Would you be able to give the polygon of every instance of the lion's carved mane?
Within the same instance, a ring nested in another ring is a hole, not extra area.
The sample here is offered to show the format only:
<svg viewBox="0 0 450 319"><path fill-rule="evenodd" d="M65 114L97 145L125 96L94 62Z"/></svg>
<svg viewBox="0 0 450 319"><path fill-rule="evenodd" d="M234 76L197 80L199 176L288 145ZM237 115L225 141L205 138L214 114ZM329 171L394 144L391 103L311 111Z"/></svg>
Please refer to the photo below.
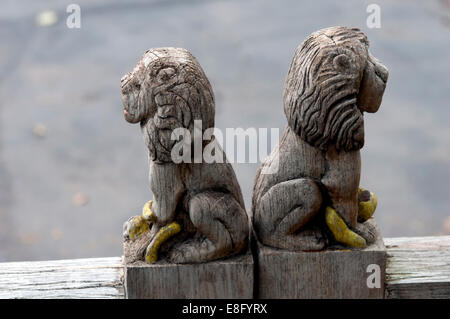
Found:
<svg viewBox="0 0 450 319"><path fill-rule="evenodd" d="M356 104L359 86L367 57L368 38L358 30L349 33L347 28L336 31L332 27L312 34L297 48L286 79L283 96L285 113L290 127L304 140L310 144L322 150L326 150L330 144L334 144L337 150L343 150L348 151L362 148L364 141L364 135L355 136L358 130L363 131L363 117Z"/></svg>
<svg viewBox="0 0 450 319"><path fill-rule="evenodd" d="M171 162L171 151L173 146L177 141L170 138L172 130L177 127L183 127L189 129L193 137L193 128L195 120L201 120L203 131L208 128L214 127L215 105L213 90L205 74L195 58L186 50L178 51L179 56L175 56L164 48L148 50L144 55L143 59L143 63L148 63L147 67L151 67L151 75L157 77L158 71L167 67L172 67L175 71L174 79L169 83L158 84L152 89L153 99L156 94L163 92L171 94L177 108L181 108L182 120L169 130L162 130L158 128L152 118L149 119L150 123L143 122L141 126L146 130L146 134L150 159L162 162Z"/></svg>

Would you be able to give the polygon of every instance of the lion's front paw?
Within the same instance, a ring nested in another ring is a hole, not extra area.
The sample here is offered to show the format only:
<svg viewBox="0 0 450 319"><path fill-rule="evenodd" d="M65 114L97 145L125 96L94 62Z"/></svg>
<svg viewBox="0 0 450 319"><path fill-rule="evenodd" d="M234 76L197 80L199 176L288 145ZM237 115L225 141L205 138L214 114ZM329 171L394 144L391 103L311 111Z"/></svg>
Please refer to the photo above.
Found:
<svg viewBox="0 0 450 319"><path fill-rule="evenodd" d="M148 222L141 216L134 216L132 217L131 217L124 223L123 228L123 235L124 239L133 241L141 235L146 232L149 231L150 227Z"/></svg>
<svg viewBox="0 0 450 319"><path fill-rule="evenodd" d="M357 223L356 228L355 226L354 231L366 240L366 241L369 245L375 243L377 236L377 229L371 223L367 222L368 223Z"/></svg>
<svg viewBox="0 0 450 319"><path fill-rule="evenodd" d="M152 206L153 201L151 200L144 205L142 212L142 217L146 220L153 223L156 221L156 217L151 208Z"/></svg>
<svg viewBox="0 0 450 319"><path fill-rule="evenodd" d="M372 217L376 209L377 205L377 198L374 193L371 192L362 188L360 188L358 192L358 210L358 222L362 223L366 221Z"/></svg>

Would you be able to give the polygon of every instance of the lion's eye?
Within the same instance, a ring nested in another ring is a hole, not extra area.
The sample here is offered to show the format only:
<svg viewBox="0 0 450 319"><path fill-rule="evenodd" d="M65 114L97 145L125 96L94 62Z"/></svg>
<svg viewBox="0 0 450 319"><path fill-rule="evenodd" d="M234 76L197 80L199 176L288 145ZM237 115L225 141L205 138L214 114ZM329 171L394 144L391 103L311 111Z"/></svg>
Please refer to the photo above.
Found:
<svg viewBox="0 0 450 319"><path fill-rule="evenodd" d="M157 77L159 81L166 81L173 77L174 76L176 72L174 68L169 67L167 68L166 68L159 70Z"/></svg>

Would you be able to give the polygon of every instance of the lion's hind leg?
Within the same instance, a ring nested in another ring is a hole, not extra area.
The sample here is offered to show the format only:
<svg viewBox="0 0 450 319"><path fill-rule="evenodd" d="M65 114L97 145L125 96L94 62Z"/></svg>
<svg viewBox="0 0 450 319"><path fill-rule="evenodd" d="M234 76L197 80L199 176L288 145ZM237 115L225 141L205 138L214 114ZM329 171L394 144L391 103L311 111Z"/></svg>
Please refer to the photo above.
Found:
<svg viewBox="0 0 450 319"><path fill-rule="evenodd" d="M318 250L323 249L326 243L323 235L319 228L308 227L307 223L314 218L321 209L323 200L321 192L318 186L313 180L305 178L300 178L279 183L269 189L261 198L256 205L254 221L255 230L259 240L263 243L269 246L295 251L302 250Z"/></svg>
<svg viewBox="0 0 450 319"><path fill-rule="evenodd" d="M205 262L226 257L241 252L247 245L249 232L247 215L245 211L235 199L229 194L218 192L208 191L196 195L191 198L188 204L189 215L192 223L197 230L197 235L175 246L169 253L169 259L176 263L194 263Z"/></svg>

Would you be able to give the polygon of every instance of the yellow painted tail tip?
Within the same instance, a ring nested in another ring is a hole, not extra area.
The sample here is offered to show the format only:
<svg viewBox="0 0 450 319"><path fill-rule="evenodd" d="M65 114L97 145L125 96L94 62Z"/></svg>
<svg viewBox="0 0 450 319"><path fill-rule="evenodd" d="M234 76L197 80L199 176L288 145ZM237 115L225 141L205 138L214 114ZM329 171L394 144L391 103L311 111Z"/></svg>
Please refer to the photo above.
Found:
<svg viewBox="0 0 450 319"><path fill-rule="evenodd" d="M175 222L171 224L172 230L173 233L175 234L180 232L181 230L181 225L180 227L179 223Z"/></svg>
<svg viewBox="0 0 450 319"><path fill-rule="evenodd" d="M150 201L146 202L144 206L143 205L143 210L150 209L152 204L152 200L148 200Z"/></svg>
<svg viewBox="0 0 450 319"><path fill-rule="evenodd" d="M158 260L157 253L155 252L149 252L151 253L147 253L145 257L145 261L148 263L154 264Z"/></svg>
<svg viewBox="0 0 450 319"><path fill-rule="evenodd" d="M370 194L369 200L365 201L359 201L358 208L358 221L360 222L364 222L373 216L377 206L377 197L371 191Z"/></svg>
<svg viewBox="0 0 450 319"><path fill-rule="evenodd" d="M350 246L350 247L359 248L363 248L367 246L366 240L359 235L352 231L348 229L348 230L345 235L344 243Z"/></svg>
<svg viewBox="0 0 450 319"><path fill-rule="evenodd" d="M144 206L142 212L142 217L146 220L151 222L155 221L156 218L151 209L152 204L152 200L149 200Z"/></svg>
<svg viewBox="0 0 450 319"><path fill-rule="evenodd" d="M374 210L376 209L378 201L376 196L375 194L371 192L371 198L374 206Z"/></svg>

